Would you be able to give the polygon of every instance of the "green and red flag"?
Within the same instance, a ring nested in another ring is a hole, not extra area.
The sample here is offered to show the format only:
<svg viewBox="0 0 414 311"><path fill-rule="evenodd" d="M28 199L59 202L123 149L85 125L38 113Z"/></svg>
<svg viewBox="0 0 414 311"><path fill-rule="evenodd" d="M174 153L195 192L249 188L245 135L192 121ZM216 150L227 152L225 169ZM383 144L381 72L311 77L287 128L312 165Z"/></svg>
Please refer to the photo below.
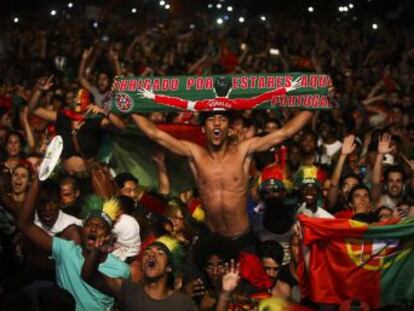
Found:
<svg viewBox="0 0 414 311"><path fill-rule="evenodd" d="M300 77L300 88L285 94L273 96L265 102L254 107L254 109L273 109L284 108L307 109L332 109L333 105L330 100L328 90L332 85L331 79L328 75L311 73L276 73L272 74L250 74L224 75L232 80L231 99L256 97L266 92L287 87L295 80ZM213 90L215 76L164 76L162 77L118 77L114 83L114 93L112 97L111 109L115 113L148 112L159 111L173 111L178 109L169 106L156 103L152 100L141 97L138 91L144 89L151 90L157 95L168 95L190 101L196 101L215 98Z"/></svg>
<svg viewBox="0 0 414 311"><path fill-rule="evenodd" d="M339 304L350 299L357 299L366 303L372 308L378 308L391 305L406 306L414 302L414 219L392 225L369 225L357 221L341 219L324 219L310 218L300 215L299 220L302 226L304 253L299 271L302 294L317 303L330 304Z"/></svg>

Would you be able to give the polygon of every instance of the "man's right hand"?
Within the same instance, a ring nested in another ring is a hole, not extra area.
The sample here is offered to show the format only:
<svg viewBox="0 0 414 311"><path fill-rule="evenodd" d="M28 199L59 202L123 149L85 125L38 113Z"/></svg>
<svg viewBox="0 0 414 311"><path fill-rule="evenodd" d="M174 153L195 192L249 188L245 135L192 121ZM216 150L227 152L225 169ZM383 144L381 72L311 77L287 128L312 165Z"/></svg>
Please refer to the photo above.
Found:
<svg viewBox="0 0 414 311"><path fill-rule="evenodd" d="M391 135L388 133L384 133L379 139L378 149L378 153L383 155L387 154L391 152L395 149L395 146L391 146Z"/></svg>
<svg viewBox="0 0 414 311"><path fill-rule="evenodd" d="M354 142L355 138L355 136L353 135L349 135L344 139L342 147L341 152L343 155L347 155L351 154L354 150L356 146Z"/></svg>
<svg viewBox="0 0 414 311"><path fill-rule="evenodd" d="M91 56L93 52L93 47L91 47L89 48L84 50L82 55L82 59L84 60L89 59L90 55Z"/></svg>
<svg viewBox="0 0 414 311"><path fill-rule="evenodd" d="M236 265L233 259L230 262L230 264L226 263L225 270L225 274L223 275L222 282L222 293L224 294L231 295L235 290L237 286L240 279L239 270L240 267L238 262Z"/></svg>
<svg viewBox="0 0 414 311"><path fill-rule="evenodd" d="M143 90L138 90L138 93L144 98L150 99L153 100L155 99L155 95L152 90L153 89L149 90L148 90L144 88L141 89Z"/></svg>
<svg viewBox="0 0 414 311"><path fill-rule="evenodd" d="M48 91L53 85L52 81L54 77L54 75L52 75L48 77L43 77L38 80L36 85L36 89L43 91Z"/></svg>

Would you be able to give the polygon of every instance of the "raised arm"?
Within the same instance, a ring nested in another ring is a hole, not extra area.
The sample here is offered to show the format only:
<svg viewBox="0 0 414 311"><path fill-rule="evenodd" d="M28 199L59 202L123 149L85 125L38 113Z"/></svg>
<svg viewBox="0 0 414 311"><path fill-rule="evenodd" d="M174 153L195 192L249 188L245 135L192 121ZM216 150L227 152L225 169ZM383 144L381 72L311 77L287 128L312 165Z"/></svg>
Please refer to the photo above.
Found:
<svg viewBox="0 0 414 311"><path fill-rule="evenodd" d="M383 167L383 161L385 154L389 153L393 151L394 147L391 147L391 134L385 133L380 137L376 156L375 161L373 168L372 175L372 185L371 192L372 200L375 204L379 203L381 197L382 191L382 186L381 179Z"/></svg>
<svg viewBox="0 0 414 311"><path fill-rule="evenodd" d="M100 115L104 116L101 123L101 127L106 127L110 125L111 124L115 126L117 128L123 130L126 128L125 124L119 116L115 114L110 111L106 112L105 111L104 109L96 105L95 105L90 104L87 108L86 113L89 113L95 115L99 114Z"/></svg>
<svg viewBox="0 0 414 311"><path fill-rule="evenodd" d="M190 157L191 155L191 150L195 145L187 141L177 139L165 132L159 129L149 120L145 117L134 112L131 116L133 120L139 129L150 139L156 142L165 148L178 155Z"/></svg>
<svg viewBox="0 0 414 311"><path fill-rule="evenodd" d="M287 123L280 129L266 135L262 137L256 137L243 141L242 144L248 147L248 153L252 153L256 152L265 151L269 149L273 146L282 142L296 134L300 129L304 127L311 118L314 112L308 111L302 111Z"/></svg>
<svg viewBox="0 0 414 311"><path fill-rule="evenodd" d="M115 76L119 76L122 75L122 70L121 65L119 59L119 53L115 50L111 48L109 50L109 57L113 67L114 68Z"/></svg>
<svg viewBox="0 0 414 311"><path fill-rule="evenodd" d="M28 107L26 106L20 110L19 115L20 123L24 130L26 137L28 147L31 153L35 150L36 146L32 128L30 125L28 118Z"/></svg>
<svg viewBox="0 0 414 311"><path fill-rule="evenodd" d="M40 78L37 82L32 92L31 96L29 100L28 108L31 113L45 120L53 122L57 120L57 112L48 110L43 107L38 107L38 103L43 92L50 90L52 86L53 74L47 78Z"/></svg>
<svg viewBox="0 0 414 311"><path fill-rule="evenodd" d="M99 264L107 257L107 252L102 251L98 249L98 245L102 245L105 241L101 240L96 240L95 247L86 254L84 263L82 268L81 275L82 279L91 286L103 293L113 297L117 300L119 300L122 282L122 278L113 278L105 275L98 270Z"/></svg>
<svg viewBox="0 0 414 311"><path fill-rule="evenodd" d="M163 195L167 195L170 194L171 188L170 182L165 162L165 152L158 148L154 151L152 158L156 165L158 170L159 183L158 192L159 193Z"/></svg>
<svg viewBox="0 0 414 311"><path fill-rule="evenodd" d="M93 47L88 48L90 49L86 49L83 51L82 58L80 64L78 75L79 82L81 83L82 87L86 88L87 90L91 91L92 87L92 86L89 82L85 76L86 63L92 54L93 50Z"/></svg>
<svg viewBox="0 0 414 311"><path fill-rule="evenodd" d="M40 248L48 252L50 252L52 248L52 238L43 230L39 227L33 223L34 213L35 206L40 186L40 182L37 177L33 181L24 202L23 208L18 216L17 225L19 229L25 236L28 239Z"/></svg>
<svg viewBox="0 0 414 311"><path fill-rule="evenodd" d="M338 200L339 184L343 169L346 159L350 153L352 153L356 146L354 142L356 136L350 135L344 138L340 156L337 163L331 179L331 187L329 188L327 200L328 204L328 209L333 208L336 204Z"/></svg>

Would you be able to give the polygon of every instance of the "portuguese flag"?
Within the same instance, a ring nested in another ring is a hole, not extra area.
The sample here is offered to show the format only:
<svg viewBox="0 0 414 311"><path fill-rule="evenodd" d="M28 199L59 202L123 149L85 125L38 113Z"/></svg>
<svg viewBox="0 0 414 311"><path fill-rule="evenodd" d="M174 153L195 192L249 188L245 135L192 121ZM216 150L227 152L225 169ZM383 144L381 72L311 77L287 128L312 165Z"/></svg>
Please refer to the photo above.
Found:
<svg viewBox="0 0 414 311"><path fill-rule="evenodd" d="M391 305L402 306L413 305L414 301L414 218L394 225L368 225L359 221L336 219L318 219L299 216L303 234L303 256L299 271L301 282L302 295L308 297L316 303L339 304L346 300L357 299L366 302L372 309Z"/></svg>

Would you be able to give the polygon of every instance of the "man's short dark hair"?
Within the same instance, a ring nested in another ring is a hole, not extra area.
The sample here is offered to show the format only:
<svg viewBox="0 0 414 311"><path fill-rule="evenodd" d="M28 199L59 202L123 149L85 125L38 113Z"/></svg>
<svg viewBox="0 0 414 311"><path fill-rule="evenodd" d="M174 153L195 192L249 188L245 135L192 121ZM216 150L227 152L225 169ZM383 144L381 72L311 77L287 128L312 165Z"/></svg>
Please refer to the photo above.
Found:
<svg viewBox="0 0 414 311"><path fill-rule="evenodd" d="M359 190L363 189L367 191L370 199L371 201L371 194L370 190L365 184L361 183L356 185L350 190L350 191L348 195L348 202L351 202L353 197L354 191L355 193L358 189Z"/></svg>
<svg viewBox="0 0 414 311"><path fill-rule="evenodd" d="M221 110L219 111L205 111L200 113L199 116L198 121L199 119L199 124L202 126L204 126L207 119L212 116L219 115L225 116L231 123L233 115L232 111L226 110Z"/></svg>
<svg viewBox="0 0 414 311"><path fill-rule="evenodd" d="M270 118L269 118L265 121L265 125L269 123L273 123L277 124L278 128L281 128L282 126L282 124L280 120L276 118L272 117Z"/></svg>
<svg viewBox="0 0 414 311"><path fill-rule="evenodd" d="M79 191L80 189L78 180L75 177L71 176L65 176L60 182L60 186L67 184L73 185L72 186L74 191Z"/></svg>
<svg viewBox="0 0 414 311"><path fill-rule="evenodd" d="M228 77L222 76L214 79L214 88L217 95L217 96L222 97L223 97L227 95L232 86L232 82L230 78Z"/></svg>
<svg viewBox="0 0 414 311"><path fill-rule="evenodd" d="M404 170L402 166L398 165L394 165L385 169L384 174L384 181L387 182L388 182L388 180L390 173L400 173L402 177L403 182L405 182L406 178L406 175Z"/></svg>
<svg viewBox="0 0 414 311"><path fill-rule="evenodd" d="M131 174L127 172L125 172L117 175L114 179L117 185L120 189L124 187L125 182L130 181L134 182L138 185L139 184L139 180Z"/></svg>
<svg viewBox="0 0 414 311"><path fill-rule="evenodd" d="M357 180L359 184L360 182L361 184L361 180L360 176L352 172L350 172L345 174L341 177L340 182L340 186L342 187L346 179L351 178L353 178Z"/></svg>
<svg viewBox="0 0 414 311"><path fill-rule="evenodd" d="M280 265L283 263L284 254L284 250L282 246L276 241L269 240L264 242L260 243L257 248L257 254L261 259L266 258L271 258Z"/></svg>

